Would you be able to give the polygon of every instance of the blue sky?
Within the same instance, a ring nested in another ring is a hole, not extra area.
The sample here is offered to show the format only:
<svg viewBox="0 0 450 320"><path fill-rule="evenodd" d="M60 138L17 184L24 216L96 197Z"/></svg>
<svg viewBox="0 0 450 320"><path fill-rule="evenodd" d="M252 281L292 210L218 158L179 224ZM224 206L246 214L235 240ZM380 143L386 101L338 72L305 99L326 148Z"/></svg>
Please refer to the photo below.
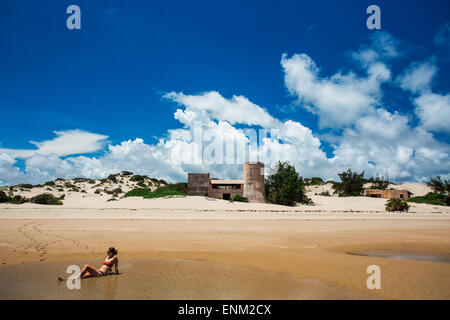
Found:
<svg viewBox="0 0 450 320"><path fill-rule="evenodd" d="M429 175L449 175L449 139L448 120L430 119L428 105L445 115L449 113L448 97L450 78L448 24L450 20L450 5L448 1L270 1L32 1L7 1L0 2L0 107L3 120L0 129L0 183L39 182L59 176L102 176L119 169L128 169L171 180L182 180L187 167L174 160L169 164L160 164L165 159L148 156L148 163L123 156L116 162L109 146L128 148L144 148L139 152L158 152L158 139L172 140L170 130L191 127L173 116L177 109L199 112L198 105L189 105L180 95L167 98L169 92L199 97L215 91L228 102L234 96L243 96L282 123L292 121L312 131L308 138L298 137L304 145L309 138L314 149L296 149L298 153L322 151L306 166L291 149L285 158L295 163L301 174L335 177L337 171L352 164L370 174L383 173L390 162L397 162L391 172L402 180L419 181ZM358 106L358 116L343 122L328 113L327 105L340 101L324 102L315 92L327 93L325 80L349 87L349 81L332 78L337 74L353 74L356 80L366 78L369 67L355 57L355 53L371 48L380 53L383 35L388 41L382 45L395 46L396 54L388 59L385 52L370 65L383 64L391 75L368 88L356 88L377 101L368 100L369 108ZM408 126L390 136L397 140L401 133L428 146L430 150L420 151L420 145L393 144L387 136L370 150L390 145L391 156L380 159L366 151L364 159L343 147L350 144L352 133L364 140L368 135L362 126L378 118L389 119L391 126ZM33 152L19 155L21 151L40 149L29 141L51 142L58 136L54 131L77 138L80 131L87 140L84 146L74 146L73 151ZM289 85L287 77L303 77L293 69L306 61L305 56L293 58L304 53L318 68L310 92L293 80ZM366 7L376 3L381 9L381 31L366 29ZM81 9L81 30L67 30L66 25L66 7L76 3ZM404 77L408 70L417 70L419 76L433 75L412 89ZM216 166L206 169L234 178L239 171ZM426 156L409 165L398 154L403 152L412 157L421 152ZM219 119L215 110L210 110L208 120L228 122L226 118ZM281 64L283 52L287 54L286 66ZM122 144L128 140L136 142L130 146ZM235 121L234 127L242 126L243 121ZM113 162L121 163L127 167L119 168ZM136 137L144 143L137 147Z"/></svg>

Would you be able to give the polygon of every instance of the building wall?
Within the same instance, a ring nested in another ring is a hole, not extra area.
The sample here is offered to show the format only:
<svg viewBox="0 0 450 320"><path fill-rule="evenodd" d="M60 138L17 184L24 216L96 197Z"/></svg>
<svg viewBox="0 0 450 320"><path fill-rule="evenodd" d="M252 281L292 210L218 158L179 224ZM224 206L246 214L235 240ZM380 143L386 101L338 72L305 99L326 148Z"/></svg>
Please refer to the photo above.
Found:
<svg viewBox="0 0 450 320"><path fill-rule="evenodd" d="M264 203L266 202L264 184L264 163L260 162L252 163L246 161L243 165L243 183L238 189L228 188L225 186L221 186L221 188L213 188L211 183L210 174L208 173L188 173L188 180L187 193L191 195L202 195L200 196L208 195L211 197L223 199L225 194L229 194L231 198L236 193L248 198L249 202L257 202Z"/></svg>
<svg viewBox="0 0 450 320"><path fill-rule="evenodd" d="M210 174L208 173L188 173L188 180L187 193L191 195L200 195L204 196L208 194L210 190Z"/></svg>
<svg viewBox="0 0 450 320"><path fill-rule="evenodd" d="M408 191L406 190L385 190L388 191L386 196L390 199L393 198L401 198L407 200L408 200L410 195Z"/></svg>
<svg viewBox="0 0 450 320"><path fill-rule="evenodd" d="M227 188L212 188L212 186L210 186L209 196L214 198L223 199L224 199L224 194L229 194L231 198L234 194L238 194L243 195L243 188L241 184L241 187L237 189Z"/></svg>
<svg viewBox="0 0 450 320"><path fill-rule="evenodd" d="M258 202L265 203L266 201L265 197L264 182L264 163L260 162L253 163L249 162L245 162L243 165L243 178L244 182L243 189L243 195L248 198L249 202Z"/></svg>
<svg viewBox="0 0 450 320"><path fill-rule="evenodd" d="M376 197L389 199L396 198L401 198L407 200L409 199L410 195L410 193L406 190L385 190L373 189L369 189L367 190L366 191L366 196L372 197Z"/></svg>

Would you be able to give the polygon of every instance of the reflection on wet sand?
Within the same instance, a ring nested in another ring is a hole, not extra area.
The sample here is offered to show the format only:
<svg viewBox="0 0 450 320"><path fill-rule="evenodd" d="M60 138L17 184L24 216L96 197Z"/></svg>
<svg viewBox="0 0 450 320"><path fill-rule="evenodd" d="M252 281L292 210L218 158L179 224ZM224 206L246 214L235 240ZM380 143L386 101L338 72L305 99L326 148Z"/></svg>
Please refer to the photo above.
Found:
<svg viewBox="0 0 450 320"><path fill-rule="evenodd" d="M434 262L450 263L450 254L444 254L428 253L408 251L396 250L366 250L364 251L358 251L348 252L348 254L354 255L365 256L378 257L398 259L409 260L427 261Z"/></svg>
<svg viewBox="0 0 450 320"><path fill-rule="evenodd" d="M362 299L372 299L371 295L352 292L348 290L334 287L315 279L296 279L286 273L274 273L196 260L164 259L135 259L133 260L121 260L121 274L102 277L90 278L81 280L81 290L68 289L65 282L58 282L57 276L68 276L64 273L68 265L73 264L81 266L86 263L95 265L99 261L73 261L53 263L37 263L0 267L0 299Z"/></svg>

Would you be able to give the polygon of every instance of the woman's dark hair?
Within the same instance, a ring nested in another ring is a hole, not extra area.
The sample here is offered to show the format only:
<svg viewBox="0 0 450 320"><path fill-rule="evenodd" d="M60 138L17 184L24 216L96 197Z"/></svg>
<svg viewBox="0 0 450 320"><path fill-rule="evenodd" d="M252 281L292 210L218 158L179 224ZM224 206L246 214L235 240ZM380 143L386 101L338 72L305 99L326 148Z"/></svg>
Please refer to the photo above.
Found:
<svg viewBox="0 0 450 320"><path fill-rule="evenodd" d="M118 249L117 251L114 247L110 247L108 250L108 252L114 253L113 254L113 255L117 255L118 251Z"/></svg>

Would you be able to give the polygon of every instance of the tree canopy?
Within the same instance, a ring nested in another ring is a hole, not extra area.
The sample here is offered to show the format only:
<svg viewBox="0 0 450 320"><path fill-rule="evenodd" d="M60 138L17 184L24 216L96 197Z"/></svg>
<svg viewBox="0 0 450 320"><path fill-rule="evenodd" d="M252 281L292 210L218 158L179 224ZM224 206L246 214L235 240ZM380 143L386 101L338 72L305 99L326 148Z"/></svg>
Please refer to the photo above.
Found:
<svg viewBox="0 0 450 320"><path fill-rule="evenodd" d="M268 202L284 205L291 206L295 205L297 202L302 203L311 203L311 200L306 195L305 187L303 179L296 170L294 166L287 161L283 162L279 161L271 171L271 172L266 179L265 184L265 188L266 198Z"/></svg>
<svg viewBox="0 0 450 320"><path fill-rule="evenodd" d="M354 172L350 169L339 174L338 174L342 182L333 182L334 193L339 194L337 195L341 197L356 196L362 196L364 192L363 186L365 182L364 175L364 170L360 173Z"/></svg>
<svg viewBox="0 0 450 320"><path fill-rule="evenodd" d="M446 180L442 181L440 176L436 176L435 178L431 177L430 176L430 180L426 184L432 188L434 193L441 194L445 194L450 192L450 181Z"/></svg>
<svg viewBox="0 0 450 320"><path fill-rule="evenodd" d="M379 189L384 190L388 188L389 186L389 181L383 177L379 177L377 173L377 176L373 179L372 180L372 185L369 187L372 189Z"/></svg>

